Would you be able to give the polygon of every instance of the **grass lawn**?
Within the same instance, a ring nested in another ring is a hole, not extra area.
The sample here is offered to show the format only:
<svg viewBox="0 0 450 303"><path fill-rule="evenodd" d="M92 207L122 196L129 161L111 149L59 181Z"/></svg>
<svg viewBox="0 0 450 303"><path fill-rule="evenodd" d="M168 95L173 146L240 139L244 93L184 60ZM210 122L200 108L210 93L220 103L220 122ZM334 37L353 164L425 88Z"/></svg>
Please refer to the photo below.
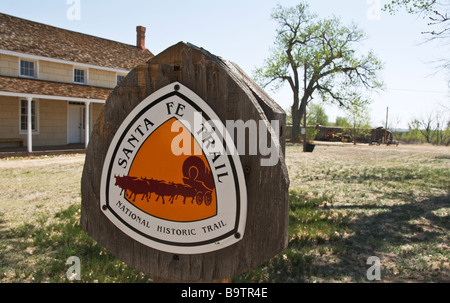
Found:
<svg viewBox="0 0 450 303"><path fill-rule="evenodd" d="M291 182L290 193L290 214L289 247L267 263L232 280L236 282L369 282L366 275L370 265L366 260L371 256L379 257L381 264L381 282L450 282L450 148L427 146L367 146L347 144L323 145L319 143L313 153L302 153L299 146L287 146L286 159ZM0 160L0 282L67 282L66 271L70 267L65 261L71 256L78 256L81 261L81 278L83 282L144 282L152 280L113 257L80 229L80 180L85 155L66 156Z"/></svg>

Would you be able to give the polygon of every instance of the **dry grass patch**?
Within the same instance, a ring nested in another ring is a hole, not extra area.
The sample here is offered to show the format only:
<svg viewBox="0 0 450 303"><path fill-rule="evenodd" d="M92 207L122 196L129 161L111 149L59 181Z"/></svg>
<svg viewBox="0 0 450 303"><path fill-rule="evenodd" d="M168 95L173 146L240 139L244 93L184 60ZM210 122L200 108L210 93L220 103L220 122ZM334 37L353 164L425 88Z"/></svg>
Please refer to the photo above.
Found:
<svg viewBox="0 0 450 303"><path fill-rule="evenodd" d="M71 155L67 156L26 158L19 158L0 160L0 190L3 194L0 198L0 282L69 282L65 275L69 266L65 264L68 257L77 255L82 261L82 276L84 282L149 281L146 277L115 258L98 245L83 232L80 225L80 207L81 199L80 186L81 176L85 155Z"/></svg>
<svg viewBox="0 0 450 303"><path fill-rule="evenodd" d="M302 153L299 146L288 146L286 156L290 179L289 247L264 265L239 277L235 277L234 281L251 282L368 282L366 277L368 256L378 256L381 260L381 282L450 282L449 250L450 234L450 148L428 146L355 146L351 144L318 145L313 153ZM65 263L69 256L79 256L82 263L82 282L146 282L151 280L113 257L83 232L80 226L80 181L85 155L66 156L0 160L0 282L67 282L65 274L68 267Z"/></svg>
<svg viewBox="0 0 450 303"><path fill-rule="evenodd" d="M287 250L259 269L242 277L242 279L277 282L289 281L296 282L368 282L366 274L370 265L366 264L368 257L375 256L381 258L382 282L450 282L449 251L445 244L450 242L449 208L450 204L450 151L449 147L419 146L403 146L395 147L342 144L318 144L313 153L302 153L299 146L287 146L286 160L291 182L290 243Z"/></svg>

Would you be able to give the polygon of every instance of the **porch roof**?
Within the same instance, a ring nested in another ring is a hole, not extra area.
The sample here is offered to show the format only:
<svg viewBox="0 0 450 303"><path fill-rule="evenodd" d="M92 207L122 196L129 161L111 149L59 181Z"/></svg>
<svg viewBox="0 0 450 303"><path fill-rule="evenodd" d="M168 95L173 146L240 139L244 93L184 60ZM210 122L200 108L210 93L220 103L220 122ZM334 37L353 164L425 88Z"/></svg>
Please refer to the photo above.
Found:
<svg viewBox="0 0 450 303"><path fill-rule="evenodd" d="M93 102L104 103L112 91L110 88L104 88L85 85L73 84L47 81L15 77L0 76L0 95L14 96L21 97L30 96L36 98L40 98L57 99L71 101L89 101Z"/></svg>

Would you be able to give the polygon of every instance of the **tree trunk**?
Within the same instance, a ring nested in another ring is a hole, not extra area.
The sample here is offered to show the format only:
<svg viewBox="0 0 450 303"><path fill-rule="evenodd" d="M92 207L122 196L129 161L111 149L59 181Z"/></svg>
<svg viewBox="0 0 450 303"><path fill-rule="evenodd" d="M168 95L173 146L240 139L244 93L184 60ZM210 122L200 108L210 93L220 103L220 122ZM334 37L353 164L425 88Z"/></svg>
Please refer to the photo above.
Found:
<svg viewBox="0 0 450 303"><path fill-rule="evenodd" d="M305 101L305 97L303 97L299 107L298 105L299 103L298 101L296 106L295 103L292 108L292 114L293 128L292 139L296 142L300 142L301 132L301 125L302 119L305 119L306 109L307 102ZM306 146L306 138L304 135L303 139L304 147ZM305 124L304 122L305 126L306 128L306 122Z"/></svg>
<svg viewBox="0 0 450 303"><path fill-rule="evenodd" d="M299 108L299 95L297 87L293 87L294 99L293 105L291 109L292 117L292 125L293 123L292 132L292 138L291 138L293 142L299 142L300 140L301 130L300 126L301 118L302 117Z"/></svg>
<svg viewBox="0 0 450 303"><path fill-rule="evenodd" d="M293 125L292 132L292 141L295 142L300 142L301 128L301 118L300 111L298 108L298 106L293 106L292 109L292 121Z"/></svg>
<svg viewBox="0 0 450 303"><path fill-rule="evenodd" d="M306 152L307 146L307 137L306 130L307 126L306 115L306 107L307 103L305 99L303 97L303 99L300 106L300 116L303 117L304 130L303 139L302 137L303 145L303 152Z"/></svg>

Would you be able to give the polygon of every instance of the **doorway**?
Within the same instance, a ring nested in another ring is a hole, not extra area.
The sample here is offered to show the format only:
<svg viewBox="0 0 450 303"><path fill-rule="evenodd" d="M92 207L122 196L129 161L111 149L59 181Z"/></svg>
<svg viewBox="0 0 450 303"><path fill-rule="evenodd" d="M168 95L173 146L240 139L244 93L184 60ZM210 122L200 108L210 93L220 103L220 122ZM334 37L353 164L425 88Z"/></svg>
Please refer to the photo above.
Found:
<svg viewBox="0 0 450 303"><path fill-rule="evenodd" d="M68 144L80 144L85 142L85 104L77 102L69 102L68 109Z"/></svg>

